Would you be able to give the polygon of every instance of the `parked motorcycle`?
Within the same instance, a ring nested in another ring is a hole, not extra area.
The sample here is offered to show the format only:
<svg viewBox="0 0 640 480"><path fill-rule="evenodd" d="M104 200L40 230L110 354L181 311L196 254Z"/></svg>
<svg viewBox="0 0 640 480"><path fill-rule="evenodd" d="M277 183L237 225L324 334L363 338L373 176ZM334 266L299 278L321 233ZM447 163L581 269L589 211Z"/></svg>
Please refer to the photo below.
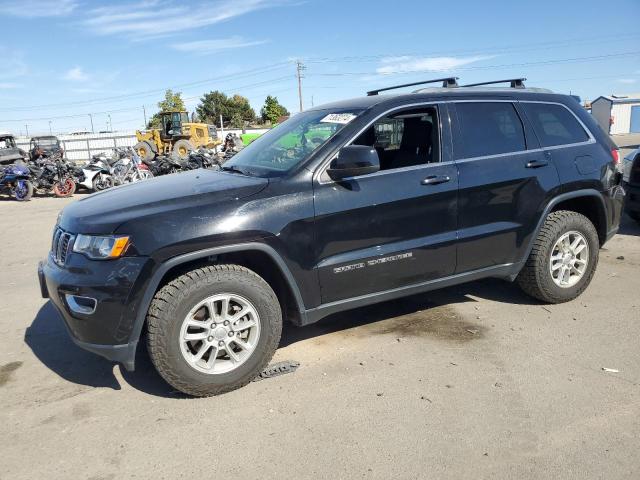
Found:
<svg viewBox="0 0 640 480"><path fill-rule="evenodd" d="M244 148L244 145L240 137L233 133L228 133L225 137L225 141L221 148L221 152L218 156L220 160L220 163L224 163L231 158L238 152Z"/></svg>
<svg viewBox="0 0 640 480"><path fill-rule="evenodd" d="M115 182L112 173L112 160L104 154L100 154L98 155L94 155L88 164L82 168L84 180L80 182L80 185L88 189L99 191L115 186Z"/></svg>
<svg viewBox="0 0 640 480"><path fill-rule="evenodd" d="M202 148L191 151L188 156L186 163L183 167L183 169L212 168L218 165L220 165L220 161L216 158L216 154L214 150Z"/></svg>
<svg viewBox="0 0 640 480"><path fill-rule="evenodd" d="M49 157L41 157L31 162L28 167L32 177L33 185L37 193L48 193L53 192L58 197L69 197L76 191L76 183L74 179L74 170L72 166L63 160L61 154L54 154Z"/></svg>
<svg viewBox="0 0 640 480"><path fill-rule="evenodd" d="M154 176L160 176L175 173L182 171L182 164L174 158L167 156L162 155L157 157L153 160L146 160L142 159L143 164L145 164L153 175Z"/></svg>
<svg viewBox="0 0 640 480"><path fill-rule="evenodd" d="M147 165L143 163L137 153L132 149L115 149L114 156L120 157L114 165L112 170L115 184L120 185L126 183L131 183L151 178L154 176Z"/></svg>
<svg viewBox="0 0 640 480"><path fill-rule="evenodd" d="M33 193L33 185L30 179L30 171L27 165L23 163L0 167L0 189L7 191L18 201L28 201L31 197Z"/></svg>

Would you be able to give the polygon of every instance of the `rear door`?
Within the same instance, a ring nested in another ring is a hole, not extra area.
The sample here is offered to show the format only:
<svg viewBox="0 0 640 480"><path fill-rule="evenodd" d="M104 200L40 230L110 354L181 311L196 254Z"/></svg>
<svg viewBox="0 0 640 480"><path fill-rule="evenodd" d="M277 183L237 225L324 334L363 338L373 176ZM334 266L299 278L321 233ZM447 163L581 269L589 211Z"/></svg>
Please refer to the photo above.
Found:
<svg viewBox="0 0 640 480"><path fill-rule="evenodd" d="M559 184L558 175L551 158L540 150L536 137L511 100L496 101L462 101L453 103L456 114L453 120L453 148L459 172L459 237L457 263L457 272L461 273L494 266L513 263L521 259L549 195Z"/></svg>
<svg viewBox="0 0 640 480"><path fill-rule="evenodd" d="M410 113L400 111L379 119L355 140L355 144L374 146L378 150L383 169L376 173L350 178L340 182L333 182L324 174L316 180L314 187L316 217L315 221L316 255L323 304L343 299L402 287L450 275L454 272L456 259L457 197L457 170L451 156L447 110L438 105L424 106L421 113L414 108Z"/></svg>

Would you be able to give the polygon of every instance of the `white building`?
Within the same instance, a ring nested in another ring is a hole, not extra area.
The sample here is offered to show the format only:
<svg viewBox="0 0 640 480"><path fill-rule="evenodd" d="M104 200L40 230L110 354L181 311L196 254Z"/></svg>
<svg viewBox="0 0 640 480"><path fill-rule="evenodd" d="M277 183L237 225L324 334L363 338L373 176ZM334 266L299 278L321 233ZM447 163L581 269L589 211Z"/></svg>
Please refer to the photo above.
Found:
<svg viewBox="0 0 640 480"><path fill-rule="evenodd" d="M600 96L591 103L591 113L602 129L612 135L619 134L636 133L640 133L640 94L627 96L620 95Z"/></svg>

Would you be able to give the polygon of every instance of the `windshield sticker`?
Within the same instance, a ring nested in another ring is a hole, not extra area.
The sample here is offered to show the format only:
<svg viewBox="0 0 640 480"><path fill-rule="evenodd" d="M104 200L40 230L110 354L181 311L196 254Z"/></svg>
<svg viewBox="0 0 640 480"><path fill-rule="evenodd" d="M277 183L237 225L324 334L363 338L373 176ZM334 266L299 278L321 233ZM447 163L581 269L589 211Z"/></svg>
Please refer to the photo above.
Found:
<svg viewBox="0 0 640 480"><path fill-rule="evenodd" d="M355 114L349 113L332 113L334 114L329 114L319 121L322 123L328 123L347 124L357 117Z"/></svg>

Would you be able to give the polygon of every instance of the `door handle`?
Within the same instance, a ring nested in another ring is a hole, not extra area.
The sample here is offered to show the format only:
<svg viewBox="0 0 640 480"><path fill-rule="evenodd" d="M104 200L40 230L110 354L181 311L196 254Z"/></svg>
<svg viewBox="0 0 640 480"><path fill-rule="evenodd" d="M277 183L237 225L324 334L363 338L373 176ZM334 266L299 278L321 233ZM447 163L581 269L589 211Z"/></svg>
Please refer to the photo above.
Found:
<svg viewBox="0 0 640 480"><path fill-rule="evenodd" d="M422 186L423 185L435 185L445 183L450 181L450 177L445 175L433 175L425 178L421 181Z"/></svg>
<svg viewBox="0 0 640 480"><path fill-rule="evenodd" d="M543 167L548 165L548 161L544 160L534 160L526 163L526 168L538 168Z"/></svg>

